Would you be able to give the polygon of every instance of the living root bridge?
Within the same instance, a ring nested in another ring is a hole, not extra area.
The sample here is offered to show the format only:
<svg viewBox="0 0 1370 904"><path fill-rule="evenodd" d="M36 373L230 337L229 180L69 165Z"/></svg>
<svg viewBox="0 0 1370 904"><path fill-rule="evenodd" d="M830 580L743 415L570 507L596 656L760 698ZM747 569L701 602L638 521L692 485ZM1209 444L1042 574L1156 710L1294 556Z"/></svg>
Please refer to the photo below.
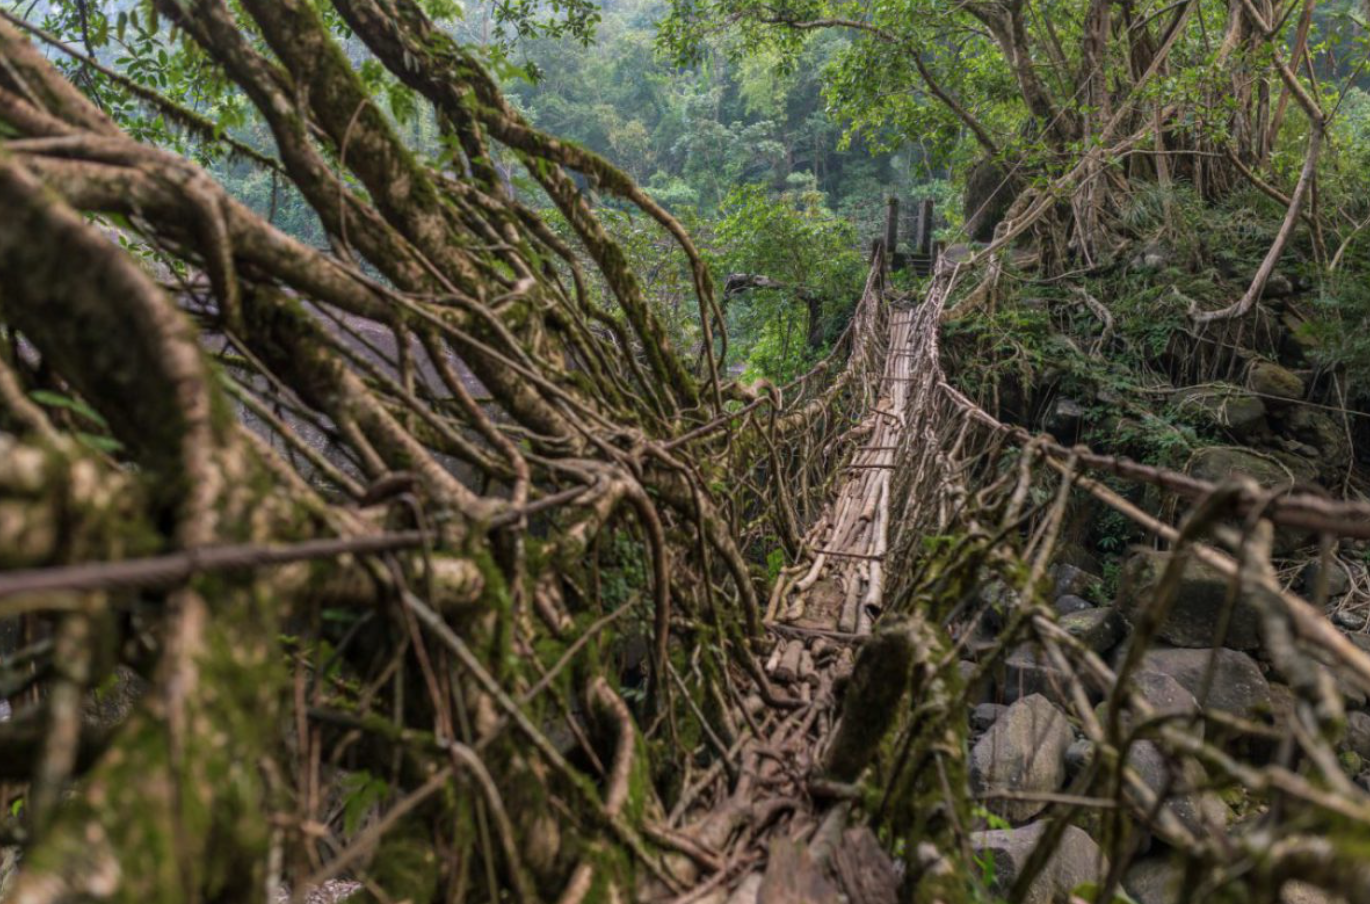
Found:
<svg viewBox="0 0 1370 904"><path fill-rule="evenodd" d="M703 265L681 228L606 161L537 132L511 108L477 60L437 29L416 0L155 0L201 65L244 97L277 149L269 163L318 217L330 251L299 243L229 195L202 167L130 137L7 20L0 22L0 319L9 348L0 360L0 614L23 614L23 648L5 653L0 683L16 717L0 726L0 758L29 780L2 790L23 812L3 830L25 849L13 901L269 901L346 871L379 900L827 899L965 901L980 876L976 809L1022 793L972 784L965 746L969 705L1030 646L1032 672L1097 751L1064 794L1047 795L1034 855L1017 862L1009 897L1021 898L1081 820L1110 856L1092 858L1101 889L1114 890L1143 829L1185 859L1197 888L1303 879L1355 891L1367 887L1359 850L1370 804L1335 766L1341 702L1327 691L1334 670L1366 684L1367 658L1273 579L1265 555L1270 522L1357 534L1363 508L1220 486L1060 447L1005 428L947 386L938 342L952 275L944 266L919 304L887 296L881 252L834 354L789 386L750 388L719 379L723 324ZM1086 491L1172 544L1223 569L1259 610L1263 645L1296 694L1293 707L1265 723L1215 710L1155 719L1132 680L1172 599L1185 556L1175 556L1122 656L1106 660L1065 628L1041 596L1067 509ZM676 238L696 280L701 360L681 356L576 183L576 173L644 210ZM1177 816L1174 780L1147 781L1129 753L1140 742L1265 806L1269 831L1231 836ZM345 21L374 60L431 104L456 160L432 161L406 146L337 42L324 16ZM1145 515L1081 472L1091 467L1194 499L1196 510L1177 527ZM490 161L503 150L522 162L570 225L564 240L509 191ZM93 725L83 704L141 681L148 687L128 716ZM754 566L779 544L786 564L770 588ZM1271 732L1288 739L1279 758L1253 742ZM138 99L171 116L177 102L142 91ZM60 394L70 407L39 408L32 391ZM992 608L979 592L995 578L1007 591Z"/></svg>
<svg viewBox="0 0 1370 904"><path fill-rule="evenodd" d="M764 601L751 566L777 534L799 556L802 532L827 497L851 419L874 405L884 360L880 261L834 354L792 385L753 392L716 376L726 346L707 274L681 228L606 161L540 134L509 107L484 69L409 0L340 0L332 6L379 63L427 98L459 160L432 163L406 146L363 84L313 2L157 2L198 62L246 98L278 152L264 163L307 203L329 237L331 252L298 242L237 201L199 165L130 137L29 42L51 37L10 17L0 23L1 321L12 352L0 357L0 614L22 618L23 649L6 653L0 681L16 717L0 727L0 755L31 781L2 792L26 803L9 839L25 847L13 900L258 900L347 871L380 899L443 900L633 895L639 877L682 891L681 856L716 877L711 850L667 828L667 813L687 797L678 764L726 758L758 716L752 696L790 713L804 702L771 684L758 657ZM576 172L641 207L677 238L696 278L703 359L695 366L679 354L571 175ZM570 223L570 244L511 193L489 162L500 147L520 159ZM80 703L109 685L148 687L118 726L89 724ZM72 416L31 403L40 388L94 414L95 448L72 439ZM618 658L641 643L646 689L630 708ZM178 103L144 88L137 99L174 118Z"/></svg>
<svg viewBox="0 0 1370 904"><path fill-rule="evenodd" d="M1370 826L1370 799L1343 776L1333 749L1344 710L1332 678L1370 689L1367 656L1306 601L1280 587L1269 564L1274 525L1358 536L1365 526L1364 506L1297 494L1277 494L1242 481L1221 485L1060 444L1000 422L951 386L941 368L940 327L955 275L944 265L921 304L891 309L879 396L845 445L851 455L833 471L832 494L803 538L804 558L780 574L767 608L766 629L776 639L765 665L768 680L802 704L777 710L754 698L732 716L742 735L688 787L668 823L699 852L681 866L697 879L686 900L888 900L949 901L971 899L983 858L1009 856L991 885L1008 900L1038 899L1090 883L1109 901L1144 843L1165 845L1186 867L1183 898L1213 887L1271 888L1295 880L1358 900L1366 875L1354 852ZM1236 598L1256 609L1265 654L1296 696L1295 707L1265 716L1234 718L1196 685L1197 707L1179 716L1160 713L1142 689L1156 680L1146 664L1191 557L1227 576ZM1162 577L1121 648L1108 661L1041 599L1068 509L1084 494L1127 517L1173 548ZM993 785L966 760L967 712L995 685L1065 712L1095 753L1062 792L1038 793ZM1211 787L1238 788L1253 800L1284 799L1301 820L1286 826L1272 809L1273 834L1226 833L1213 819ZM1194 508L1178 527L1156 519L1087 474L1091 470L1193 500ZM997 833L976 832L977 812L1019 813L1006 806L1031 807L1037 822ZM890 841L905 850L902 878L889 864ZM1270 756L1269 738L1286 737L1286 755ZM996 581L1007 595L987 604L984 589ZM648 895L672 897L649 883ZM1323 843L1327 832L1348 843Z"/></svg>

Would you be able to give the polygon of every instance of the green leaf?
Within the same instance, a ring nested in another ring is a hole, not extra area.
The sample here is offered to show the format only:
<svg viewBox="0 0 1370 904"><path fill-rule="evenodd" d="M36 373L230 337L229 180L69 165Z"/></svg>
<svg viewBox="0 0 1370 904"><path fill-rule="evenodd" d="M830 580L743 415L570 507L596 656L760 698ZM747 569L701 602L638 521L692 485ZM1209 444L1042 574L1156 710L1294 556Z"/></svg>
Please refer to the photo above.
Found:
<svg viewBox="0 0 1370 904"><path fill-rule="evenodd" d="M30 393L30 398L34 401L49 408L60 408L69 410L85 418L96 425L103 427L107 426L105 419L94 409L82 400L66 396L59 393L47 390L35 390Z"/></svg>
<svg viewBox="0 0 1370 904"><path fill-rule="evenodd" d="M124 447L122 443L113 437L82 432L77 432L76 437L80 442L93 450L107 454L114 455L122 451Z"/></svg>
<svg viewBox="0 0 1370 904"><path fill-rule="evenodd" d="M368 812L379 804L389 792L388 784L384 780L374 777L369 771L361 770L346 777L341 783L344 798L343 829L345 837L354 835Z"/></svg>

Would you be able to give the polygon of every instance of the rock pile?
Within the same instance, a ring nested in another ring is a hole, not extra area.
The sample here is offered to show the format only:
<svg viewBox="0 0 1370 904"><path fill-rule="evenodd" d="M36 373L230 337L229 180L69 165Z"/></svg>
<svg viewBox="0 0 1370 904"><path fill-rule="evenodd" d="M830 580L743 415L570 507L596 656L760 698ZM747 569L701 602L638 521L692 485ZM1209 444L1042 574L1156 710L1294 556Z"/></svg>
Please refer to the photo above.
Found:
<svg viewBox="0 0 1370 904"><path fill-rule="evenodd" d="M1265 655L1256 610L1230 590L1223 575L1194 561L1183 563L1168 611L1159 621L1151 614L1170 556L1143 550L1126 562L1113 604L1102 603L1099 577L1075 565L1054 565L1049 586L1060 625L1091 651L1119 667L1130 639L1150 621L1151 641L1129 677L1126 695L1115 695L1113 688L1082 686L1101 725L1111 724L1109 707L1115 699L1125 701L1116 718L1123 733L1136 732L1127 750L1126 765L1136 780L1154 795L1165 816L1201 839L1243 832L1255 821L1239 789L1218 787L1199 760L1175 753L1156 741L1155 724L1163 721L1197 738L1220 738L1223 747L1259 764L1273 755L1282 717L1292 710L1294 694ZM1095 760L1094 746L1080 729L1071 679L1035 644L1022 644L1008 653L994 683L969 713L971 789L983 808L974 847L996 894L1008 895L1039 841L1052 845L1052 857L1019 900L1042 903L1065 900L1077 887L1102 880L1109 866L1097 843L1101 811L1077 807L1057 838L1063 806L1081 796L1075 783ZM1122 890L1141 904L1177 904L1188 899L1174 856L1161 839L1143 836L1136 861L1125 871ZM1370 787L1370 716L1362 690L1345 680L1346 731L1338 751L1345 771ZM1309 886L1289 883L1279 900L1322 904L1336 900ZM1130 695L1150 713L1145 720L1125 702ZM1248 735L1232 726L1251 725Z"/></svg>

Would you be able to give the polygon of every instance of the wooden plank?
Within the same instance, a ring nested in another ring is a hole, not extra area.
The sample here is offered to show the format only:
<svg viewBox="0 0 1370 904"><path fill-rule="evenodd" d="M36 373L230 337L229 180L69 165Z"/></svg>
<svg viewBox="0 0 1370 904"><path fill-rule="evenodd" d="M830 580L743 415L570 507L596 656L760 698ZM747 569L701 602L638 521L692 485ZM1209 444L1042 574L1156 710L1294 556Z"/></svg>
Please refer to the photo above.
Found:
<svg viewBox="0 0 1370 904"><path fill-rule="evenodd" d="M847 552L835 550L819 549L814 553L831 557L879 561L883 560L884 554L876 555L863 553Z"/></svg>

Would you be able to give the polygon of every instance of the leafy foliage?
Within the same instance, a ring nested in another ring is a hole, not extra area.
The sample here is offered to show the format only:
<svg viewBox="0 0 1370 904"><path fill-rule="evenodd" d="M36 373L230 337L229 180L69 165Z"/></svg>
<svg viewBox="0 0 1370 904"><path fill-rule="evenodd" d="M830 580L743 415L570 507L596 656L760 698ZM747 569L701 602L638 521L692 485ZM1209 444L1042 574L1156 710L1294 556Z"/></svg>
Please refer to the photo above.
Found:
<svg viewBox="0 0 1370 904"><path fill-rule="evenodd" d="M773 197L758 186L743 186L731 192L724 203L715 238L722 250L718 258L726 273L762 274L780 287L760 288L738 296L730 303L730 331L739 359L747 362L750 373L783 383L805 369L841 331L859 289L864 264L855 246L854 228L827 209L822 195L811 184Z"/></svg>

